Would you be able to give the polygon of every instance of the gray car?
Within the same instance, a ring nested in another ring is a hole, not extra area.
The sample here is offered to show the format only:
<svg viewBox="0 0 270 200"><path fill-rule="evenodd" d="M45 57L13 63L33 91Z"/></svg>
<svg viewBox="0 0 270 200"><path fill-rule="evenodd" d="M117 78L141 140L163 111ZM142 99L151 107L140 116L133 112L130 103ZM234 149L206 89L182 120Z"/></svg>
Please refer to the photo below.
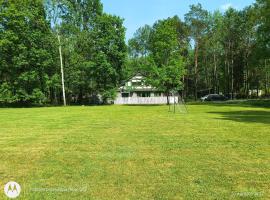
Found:
<svg viewBox="0 0 270 200"><path fill-rule="evenodd" d="M211 94L201 97L201 100L202 102L207 101L225 101L228 99L224 96L219 94Z"/></svg>

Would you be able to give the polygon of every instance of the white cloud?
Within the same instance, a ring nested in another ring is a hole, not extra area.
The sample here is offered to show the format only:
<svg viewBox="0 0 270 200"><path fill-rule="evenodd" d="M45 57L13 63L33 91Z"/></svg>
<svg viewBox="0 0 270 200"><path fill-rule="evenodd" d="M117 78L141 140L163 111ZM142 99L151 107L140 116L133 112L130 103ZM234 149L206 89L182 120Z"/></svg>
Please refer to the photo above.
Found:
<svg viewBox="0 0 270 200"><path fill-rule="evenodd" d="M222 4L221 9L225 11L229 9L229 8L233 8L234 7L231 3L227 3L223 5Z"/></svg>

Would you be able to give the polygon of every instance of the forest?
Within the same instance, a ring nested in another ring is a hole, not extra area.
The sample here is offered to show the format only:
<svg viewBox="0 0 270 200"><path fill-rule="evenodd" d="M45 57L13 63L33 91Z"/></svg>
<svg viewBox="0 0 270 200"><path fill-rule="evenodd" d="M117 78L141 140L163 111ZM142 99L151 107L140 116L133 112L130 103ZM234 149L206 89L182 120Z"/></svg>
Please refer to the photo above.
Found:
<svg viewBox="0 0 270 200"><path fill-rule="evenodd" d="M118 16L105 13L101 0L0 0L0 105L7 105L17 104L22 105L63 105L63 96L66 97L67 104L105 104L115 98L117 90L126 80L135 74L140 73L146 77L146 82L165 92L169 95L172 91L178 92L183 98L196 100L203 95L211 93L221 93L231 99L266 98L270 96L270 0L258 0L252 5L241 10L230 8L224 12L219 11L211 12L204 9L201 4L191 5L189 11L182 20L177 16L158 20L152 25L146 25L140 28L135 32L133 37L126 42L125 34L124 19ZM64 77L61 73L61 62ZM63 82L65 95L63 93Z"/></svg>

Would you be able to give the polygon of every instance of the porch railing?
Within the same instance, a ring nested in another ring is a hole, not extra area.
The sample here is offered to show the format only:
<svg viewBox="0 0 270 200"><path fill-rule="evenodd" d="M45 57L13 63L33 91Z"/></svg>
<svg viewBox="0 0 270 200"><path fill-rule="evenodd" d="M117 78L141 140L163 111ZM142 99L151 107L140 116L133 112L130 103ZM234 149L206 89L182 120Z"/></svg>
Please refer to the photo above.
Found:
<svg viewBox="0 0 270 200"><path fill-rule="evenodd" d="M166 104L167 102L167 97L118 97L114 102L114 104L122 105L125 104L133 105L142 104ZM175 102L174 101L178 102L178 97L169 97L170 104L171 103Z"/></svg>

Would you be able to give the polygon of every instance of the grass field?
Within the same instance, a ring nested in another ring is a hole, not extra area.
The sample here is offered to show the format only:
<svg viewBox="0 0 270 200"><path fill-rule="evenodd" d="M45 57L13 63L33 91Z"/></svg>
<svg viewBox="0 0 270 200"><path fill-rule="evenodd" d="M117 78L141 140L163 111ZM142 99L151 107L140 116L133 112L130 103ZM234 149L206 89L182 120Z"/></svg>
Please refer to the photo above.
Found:
<svg viewBox="0 0 270 200"><path fill-rule="evenodd" d="M207 105L188 105L189 114L177 114L169 113L167 106L120 106L36 108L0 108L0 199L5 199L3 188L6 183L11 180L18 182L23 187L19 199L95 199L99 200L120 199L178 199L270 199L270 110L266 104L262 106L241 104L209 104Z"/></svg>

